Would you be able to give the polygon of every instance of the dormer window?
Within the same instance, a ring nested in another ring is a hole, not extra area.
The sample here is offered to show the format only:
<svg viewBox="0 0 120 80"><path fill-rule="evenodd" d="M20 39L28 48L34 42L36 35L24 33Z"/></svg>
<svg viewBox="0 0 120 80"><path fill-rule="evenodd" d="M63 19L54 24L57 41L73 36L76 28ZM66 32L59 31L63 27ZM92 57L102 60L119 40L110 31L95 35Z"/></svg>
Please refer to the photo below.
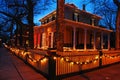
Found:
<svg viewBox="0 0 120 80"><path fill-rule="evenodd" d="M49 19L47 19L47 23L49 23Z"/></svg>
<svg viewBox="0 0 120 80"><path fill-rule="evenodd" d="M94 26L95 24L95 19L93 17L91 20L91 25Z"/></svg>
<svg viewBox="0 0 120 80"><path fill-rule="evenodd" d="M52 21L52 17L51 18L50 16L49 21Z"/></svg>
<svg viewBox="0 0 120 80"><path fill-rule="evenodd" d="M75 21L79 21L79 14L78 13L74 13L73 16L73 20Z"/></svg>
<svg viewBox="0 0 120 80"><path fill-rule="evenodd" d="M47 20L45 20L45 23L47 23Z"/></svg>
<svg viewBox="0 0 120 80"><path fill-rule="evenodd" d="M56 19L56 15L55 14L52 18L52 20L55 20Z"/></svg>
<svg viewBox="0 0 120 80"><path fill-rule="evenodd" d="M42 21L41 24L44 24L44 21Z"/></svg>

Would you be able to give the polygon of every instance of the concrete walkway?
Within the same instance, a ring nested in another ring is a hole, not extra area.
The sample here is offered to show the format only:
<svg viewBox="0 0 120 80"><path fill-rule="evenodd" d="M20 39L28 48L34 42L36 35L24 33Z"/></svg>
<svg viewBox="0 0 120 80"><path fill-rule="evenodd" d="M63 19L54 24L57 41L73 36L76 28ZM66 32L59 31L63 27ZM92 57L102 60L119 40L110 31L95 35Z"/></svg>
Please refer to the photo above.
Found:
<svg viewBox="0 0 120 80"><path fill-rule="evenodd" d="M114 64L100 69L89 72L74 76L63 79L61 80L120 80L120 63L116 64Z"/></svg>
<svg viewBox="0 0 120 80"><path fill-rule="evenodd" d="M15 56L11 55L9 51L8 51L4 48L0 48L0 80L48 80L44 77L39 73L38 73L33 69L27 65L21 60Z"/></svg>

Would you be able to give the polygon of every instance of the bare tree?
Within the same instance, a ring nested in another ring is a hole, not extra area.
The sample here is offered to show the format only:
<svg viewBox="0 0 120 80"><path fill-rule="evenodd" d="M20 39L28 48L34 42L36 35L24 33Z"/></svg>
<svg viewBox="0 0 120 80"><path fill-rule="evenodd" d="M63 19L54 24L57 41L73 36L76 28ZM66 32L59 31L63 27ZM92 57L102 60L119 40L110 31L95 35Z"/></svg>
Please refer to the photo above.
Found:
<svg viewBox="0 0 120 80"><path fill-rule="evenodd" d="M0 9L0 14L4 15L4 16L7 16L8 18L11 18L13 21L12 22L16 23L16 25L18 25L20 28L19 28L20 29L20 40L19 41L21 41L20 43L22 45L23 42L22 42L22 35L24 35L22 34L22 29L24 26L26 26L26 25L29 26L29 30L28 31L29 31L29 43L30 43L30 47L33 48L33 26L34 26L34 21L33 21L34 20L34 15L36 12L40 12L41 10L44 10L47 9L48 7L45 7L53 4L50 4L52 2L52 0L0 0L0 1L4 1L1 3L5 5L2 5L4 8L0 7L1 9ZM35 11L36 9L35 8L37 4L42 5L41 7L37 7L37 10L39 10L39 8L41 9L40 11ZM44 5L42 5L43 3ZM4 2L4 3L3 3Z"/></svg>
<svg viewBox="0 0 120 80"><path fill-rule="evenodd" d="M119 49L120 47L120 0L113 0L117 7L117 11L116 22L116 48Z"/></svg>
<svg viewBox="0 0 120 80"><path fill-rule="evenodd" d="M94 9L93 13L99 15L103 17L101 21L100 20L100 25L102 25L109 29L110 29L114 30L115 28L115 21L116 11L116 7L114 7L114 5L111 0L89 0L88 4L91 4L95 6L93 7Z"/></svg>
<svg viewBox="0 0 120 80"><path fill-rule="evenodd" d="M113 0L117 7L117 11L116 22L116 27L120 27L120 0Z"/></svg>

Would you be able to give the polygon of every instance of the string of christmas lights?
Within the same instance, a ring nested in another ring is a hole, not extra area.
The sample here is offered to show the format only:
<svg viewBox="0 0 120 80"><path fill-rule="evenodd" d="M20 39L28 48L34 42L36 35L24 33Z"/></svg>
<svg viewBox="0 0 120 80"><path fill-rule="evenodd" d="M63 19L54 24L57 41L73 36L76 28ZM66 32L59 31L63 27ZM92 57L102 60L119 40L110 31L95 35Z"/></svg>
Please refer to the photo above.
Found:
<svg viewBox="0 0 120 80"><path fill-rule="evenodd" d="M108 58L113 59L119 57L120 57L120 54L119 54L112 56L108 55L104 55L102 56Z"/></svg>
<svg viewBox="0 0 120 80"><path fill-rule="evenodd" d="M54 60L57 60L55 59L60 58L60 60L62 60L71 64L83 65L93 63L95 63L100 59L98 58L102 59L103 57L113 59L119 57L120 57L120 54L119 54L112 56L108 55L104 55L99 57L100 56L97 56L93 59L92 60L80 61L74 61L69 59L69 57L65 57L60 55L54 56L52 56ZM45 62L47 59L47 57L45 56L40 59L36 60L34 58L33 59L31 55L28 55L28 57L31 61L36 62L40 61L41 62ZM14 48L10 48L10 50L14 53L19 53L20 51L20 49ZM22 56L25 52L26 51L21 51Z"/></svg>
<svg viewBox="0 0 120 80"><path fill-rule="evenodd" d="M95 58L91 60L87 60L82 62L83 61L74 61L67 58L69 57L65 58L67 57L61 57L61 61L62 60L71 64L84 65L85 64L96 63L99 59L99 57L97 55Z"/></svg>

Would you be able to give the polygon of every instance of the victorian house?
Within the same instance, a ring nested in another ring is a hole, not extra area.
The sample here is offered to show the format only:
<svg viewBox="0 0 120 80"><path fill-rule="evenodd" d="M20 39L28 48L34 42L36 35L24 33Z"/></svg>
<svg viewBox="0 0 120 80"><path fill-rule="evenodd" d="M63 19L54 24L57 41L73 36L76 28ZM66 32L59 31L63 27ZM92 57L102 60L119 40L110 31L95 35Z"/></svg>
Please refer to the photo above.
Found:
<svg viewBox="0 0 120 80"><path fill-rule="evenodd" d="M68 3L64 5L63 15L64 14L63 20L61 20L61 24L63 24L64 25L59 27L59 29L63 30L61 32L63 33L62 36L63 45L58 45L61 46L62 46L63 51L96 51L97 49L108 50L110 49L110 33L113 31L99 26L99 21L101 18L100 16L90 13L85 10L85 6L83 6L83 10L78 9L74 4L68 4ZM41 25L39 26L35 26L34 29L34 48L39 49L56 49L56 43L55 45L56 39L55 40L56 32L56 26L57 26L56 22L57 14L57 10L55 10L41 19L40 18Z"/></svg>

